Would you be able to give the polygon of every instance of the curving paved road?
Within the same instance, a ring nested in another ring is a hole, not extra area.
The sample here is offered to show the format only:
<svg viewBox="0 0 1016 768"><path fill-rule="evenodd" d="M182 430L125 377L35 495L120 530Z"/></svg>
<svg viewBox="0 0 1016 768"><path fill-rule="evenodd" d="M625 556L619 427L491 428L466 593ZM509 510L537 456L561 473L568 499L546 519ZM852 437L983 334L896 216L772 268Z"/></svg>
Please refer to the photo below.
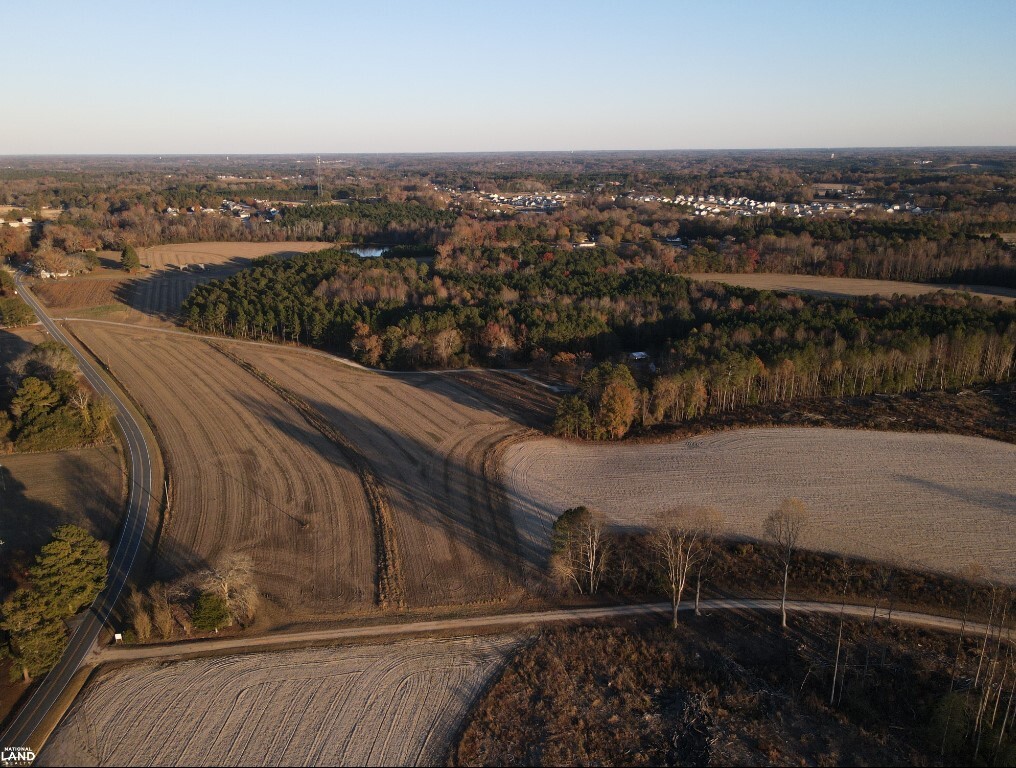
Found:
<svg viewBox="0 0 1016 768"><path fill-rule="evenodd" d="M120 536L110 559L106 588L95 600L71 634L68 645L58 664L48 675L21 709L0 739L0 744L7 746L33 746L32 736L45 719L86 657L92 652L98 637L116 604L143 544L147 518L152 499L152 467L149 449L144 435L130 410L94 367L92 362L71 343L23 283L21 274L16 274L15 279L19 294L34 311L53 338L67 346L74 354L85 377L97 393L110 399L116 408L116 418L129 458L129 498Z"/></svg>

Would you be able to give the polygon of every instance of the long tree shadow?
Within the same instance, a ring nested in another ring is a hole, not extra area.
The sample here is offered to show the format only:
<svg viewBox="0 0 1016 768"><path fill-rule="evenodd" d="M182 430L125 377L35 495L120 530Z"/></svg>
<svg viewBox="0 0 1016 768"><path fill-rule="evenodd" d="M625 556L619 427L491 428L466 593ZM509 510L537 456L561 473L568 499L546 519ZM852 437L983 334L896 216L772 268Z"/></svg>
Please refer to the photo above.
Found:
<svg viewBox="0 0 1016 768"><path fill-rule="evenodd" d="M982 507L992 512L1000 512L1010 515L1016 515L1016 493L983 489L971 490L936 482L923 478L907 475L898 475L897 477L907 483L920 488L953 497L965 503ZM1013 468L1013 482L1016 487L1016 466Z"/></svg>
<svg viewBox="0 0 1016 768"><path fill-rule="evenodd" d="M18 571L28 566L43 545L47 543L56 527L66 524L79 525L101 540L115 542L123 512L123 502L119 492L95 481L94 466L83 458L78 450L45 454L28 454L3 457L0 473L0 536L5 564ZM10 567L0 570L0 593L6 593L13 585ZM67 501L61 505L41 497L58 495ZM25 482L27 477L32 477L32 487Z"/></svg>
<svg viewBox="0 0 1016 768"><path fill-rule="evenodd" d="M412 605L414 595L428 602L461 598L469 601L499 596L512 586L536 586L542 579L548 546L528 525L520 533L503 487L490 472L498 442L514 430L507 419L497 430L483 424L464 438L475 442L463 455L453 456L451 449L458 447L461 434L427 435L429 440L409 435L351 410L319 400L309 400L305 403L327 421L374 471L387 490L405 575L410 570L423 575L422 583L406 584ZM303 445L320 445L320 431L302 417L297 425L260 399L236 391L230 394L276 429L295 435ZM479 395L464 393L471 405L502 416L505 412ZM349 471L351 462L338 459L330 447L321 453L332 463ZM430 397L445 398L418 380L416 385L429 390ZM410 569L410 558L420 560ZM521 425L515 424L515 432L523 432Z"/></svg>

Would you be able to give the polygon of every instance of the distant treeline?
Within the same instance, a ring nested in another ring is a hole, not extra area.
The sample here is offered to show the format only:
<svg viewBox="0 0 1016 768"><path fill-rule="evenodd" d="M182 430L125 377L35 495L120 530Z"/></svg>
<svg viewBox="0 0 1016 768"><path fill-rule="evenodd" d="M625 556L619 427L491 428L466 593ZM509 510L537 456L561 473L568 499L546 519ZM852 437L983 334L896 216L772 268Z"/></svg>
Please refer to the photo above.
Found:
<svg viewBox="0 0 1016 768"><path fill-rule="evenodd" d="M1016 251L994 233L1008 229L1005 222L972 224L938 218L906 216L888 220L841 218L795 218L775 216L734 220L701 218L681 222L681 234L694 244L682 257L688 271L780 272L911 281L973 283L1016 287Z"/></svg>
<svg viewBox="0 0 1016 768"><path fill-rule="evenodd" d="M1016 340L1016 307L953 294L850 300L820 299L693 282L665 270L644 266L602 249L552 252L520 247L509 252L494 251L473 263L492 266L481 272L437 268L406 259L363 259L331 250L282 261L267 257L228 279L197 287L183 306L187 324L196 330L249 338L295 341L348 353L367 365L402 369L539 362L573 373L632 351L648 351L657 372L640 386L631 375L606 368L584 383L578 401L570 401L571 419L558 425L561 432L585 436L621 437L638 417L643 423L690 418L758 402L788 402L800 397L837 396L956 387L1011 378ZM607 391L622 415L601 413L603 392Z"/></svg>

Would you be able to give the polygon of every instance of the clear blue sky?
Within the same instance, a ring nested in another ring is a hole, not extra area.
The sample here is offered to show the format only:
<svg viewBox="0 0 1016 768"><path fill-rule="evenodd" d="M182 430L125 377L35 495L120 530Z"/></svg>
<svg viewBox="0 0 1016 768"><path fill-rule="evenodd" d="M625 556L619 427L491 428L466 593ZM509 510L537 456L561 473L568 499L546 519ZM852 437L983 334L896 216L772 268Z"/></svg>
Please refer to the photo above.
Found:
<svg viewBox="0 0 1016 768"><path fill-rule="evenodd" d="M0 0L0 68L5 86L0 123L0 153L256 153L984 145L1016 145L1016 1L950 2L778 2L523 0L508 2L300 2L136 0L132 2Z"/></svg>

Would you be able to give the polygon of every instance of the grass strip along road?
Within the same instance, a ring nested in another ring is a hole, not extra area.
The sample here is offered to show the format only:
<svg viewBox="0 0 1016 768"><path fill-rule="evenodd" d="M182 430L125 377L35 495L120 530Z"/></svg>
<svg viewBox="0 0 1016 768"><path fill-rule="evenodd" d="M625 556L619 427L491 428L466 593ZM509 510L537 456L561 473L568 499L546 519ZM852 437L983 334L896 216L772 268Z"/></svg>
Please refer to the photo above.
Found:
<svg viewBox="0 0 1016 768"><path fill-rule="evenodd" d="M116 419L129 461L129 493L126 513L119 538L110 558L106 586L73 629L67 647L57 665L51 670L22 707L0 739L4 747L41 747L41 743L33 742L33 735L44 722L86 657L91 653L122 592L144 542L146 524L152 500L152 467L150 451L144 435L132 412L94 367L92 361L71 343L22 282L22 277L19 273L15 278L19 294L34 311L50 335L73 352L86 379L98 395L108 398L116 410Z"/></svg>

